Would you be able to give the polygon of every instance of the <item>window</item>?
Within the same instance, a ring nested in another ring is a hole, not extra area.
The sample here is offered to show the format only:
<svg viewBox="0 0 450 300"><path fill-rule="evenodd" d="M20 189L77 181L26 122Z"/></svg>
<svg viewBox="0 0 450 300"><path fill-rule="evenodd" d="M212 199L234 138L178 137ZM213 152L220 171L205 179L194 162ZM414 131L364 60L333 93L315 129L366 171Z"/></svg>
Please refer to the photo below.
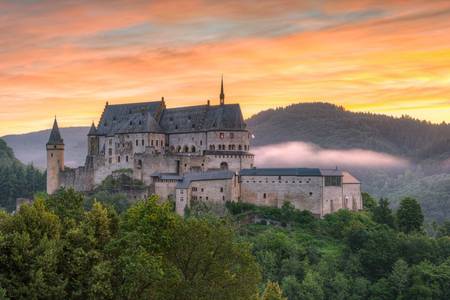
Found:
<svg viewBox="0 0 450 300"><path fill-rule="evenodd" d="M197 187L192 187L192 191L197 191Z"/></svg>
<svg viewBox="0 0 450 300"><path fill-rule="evenodd" d="M126 162L130 161L129 160L129 157L127 155L126 157Z"/></svg>
<svg viewBox="0 0 450 300"><path fill-rule="evenodd" d="M264 200L265 199L266 199L267 196L265 192L263 195Z"/></svg>
<svg viewBox="0 0 450 300"><path fill-rule="evenodd" d="M137 139L135 142L136 146L140 145L139 144L139 141Z"/></svg>
<svg viewBox="0 0 450 300"><path fill-rule="evenodd" d="M161 147L165 146L164 145L164 143L162 139L160 143Z"/></svg>
<svg viewBox="0 0 450 300"><path fill-rule="evenodd" d="M230 136L231 139L234 138L234 132L233 134L231 131Z"/></svg>
<svg viewBox="0 0 450 300"><path fill-rule="evenodd" d="M159 141L157 139L156 141L156 147L158 147L158 145Z"/></svg>
<svg viewBox="0 0 450 300"><path fill-rule="evenodd" d="M108 153L111 157L112 153L112 148L109 148L108 151Z"/></svg>
<svg viewBox="0 0 450 300"><path fill-rule="evenodd" d="M222 192L222 194L224 190L222 186L220 189L220 192Z"/></svg>
<svg viewBox="0 0 450 300"><path fill-rule="evenodd" d="M112 145L112 139L109 139L109 145Z"/></svg>
<svg viewBox="0 0 450 300"><path fill-rule="evenodd" d="M208 200L208 196L204 197L207 199L205 200Z"/></svg>
<svg viewBox="0 0 450 300"><path fill-rule="evenodd" d="M203 190L205 189L201 188L201 192L205 191Z"/></svg>
<svg viewBox="0 0 450 300"><path fill-rule="evenodd" d="M225 196L222 196L222 200L225 201Z"/></svg>
<svg viewBox="0 0 450 300"><path fill-rule="evenodd" d="M113 163L112 162L112 158L110 157L108 161L109 161L109 164Z"/></svg>
<svg viewBox="0 0 450 300"><path fill-rule="evenodd" d="M222 132L219 134L220 138L220 139L224 139L224 133Z"/></svg>
<svg viewBox="0 0 450 300"><path fill-rule="evenodd" d="M341 186L342 184L342 177L340 176L326 176L325 179L325 186Z"/></svg>
<svg viewBox="0 0 450 300"><path fill-rule="evenodd" d="M151 140L151 146L155 145L154 144L154 140Z"/></svg>
<svg viewBox="0 0 450 300"><path fill-rule="evenodd" d="M118 156L117 159L118 163L122 162L121 161L121 156Z"/></svg>
<svg viewBox="0 0 450 300"><path fill-rule="evenodd" d="M200 145L202 145L202 140L200 140Z"/></svg>
<svg viewBox="0 0 450 300"><path fill-rule="evenodd" d="M312 196L313 194L314 193L310 192L309 195Z"/></svg>
<svg viewBox="0 0 450 300"><path fill-rule="evenodd" d="M145 142L143 138L141 142L142 146L144 146Z"/></svg>

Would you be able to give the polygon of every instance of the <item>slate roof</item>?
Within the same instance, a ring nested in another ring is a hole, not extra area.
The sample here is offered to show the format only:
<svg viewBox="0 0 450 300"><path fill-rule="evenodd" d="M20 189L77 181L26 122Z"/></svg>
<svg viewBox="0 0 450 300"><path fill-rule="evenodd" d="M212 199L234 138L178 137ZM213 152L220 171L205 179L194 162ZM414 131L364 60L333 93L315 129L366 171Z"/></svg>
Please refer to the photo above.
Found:
<svg viewBox="0 0 450 300"><path fill-rule="evenodd" d="M239 172L241 176L322 176L321 170L317 168L253 168L251 169L243 169Z"/></svg>
<svg viewBox="0 0 450 300"><path fill-rule="evenodd" d="M226 104L222 105L205 105L165 109L162 115L160 125L167 133L175 133L199 131L212 130L245 130L246 126L239 104Z"/></svg>
<svg viewBox="0 0 450 300"><path fill-rule="evenodd" d="M155 132L175 133L190 132L213 130L245 130L246 126L239 104L209 105L204 105L174 108L166 109L163 101L148 102L113 105L106 105L96 131L96 135L104 135L111 136L120 133L132 133Z"/></svg>
<svg viewBox="0 0 450 300"><path fill-rule="evenodd" d="M57 122L56 117L53 124L53 127L51 131L47 145L63 145L64 143L64 142L61 136Z"/></svg>
<svg viewBox="0 0 450 300"><path fill-rule="evenodd" d="M106 106L100 120L97 130L97 134L111 136L120 133L131 133L154 132L161 132L162 130L155 118L163 105L163 101L155 101L153 102L133 103L129 104L107 105Z"/></svg>
<svg viewBox="0 0 450 300"><path fill-rule="evenodd" d="M191 172L184 174L183 179L183 180L178 182L176 186L177 189L184 189L188 188L191 183L191 182L195 181L216 180L232 179L235 174L234 172L227 170L217 170L217 171L195 172Z"/></svg>
<svg viewBox="0 0 450 300"><path fill-rule="evenodd" d="M337 169L322 169L320 170L323 176L343 176L343 172L341 170Z"/></svg>
<svg viewBox="0 0 450 300"><path fill-rule="evenodd" d="M166 173L156 172L152 174L151 173L151 177L156 177L163 180L181 180L183 178L182 176L175 173Z"/></svg>

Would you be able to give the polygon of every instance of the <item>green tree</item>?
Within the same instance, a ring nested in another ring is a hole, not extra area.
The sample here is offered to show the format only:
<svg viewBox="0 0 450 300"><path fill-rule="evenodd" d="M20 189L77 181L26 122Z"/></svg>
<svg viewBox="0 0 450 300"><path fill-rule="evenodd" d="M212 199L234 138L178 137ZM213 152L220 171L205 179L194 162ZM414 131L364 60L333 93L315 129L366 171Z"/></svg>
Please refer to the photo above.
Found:
<svg viewBox="0 0 450 300"><path fill-rule="evenodd" d="M324 299L323 282L321 276L316 272L312 271L308 271L306 274L301 286L299 299L308 300L317 300Z"/></svg>
<svg viewBox="0 0 450 300"><path fill-rule="evenodd" d="M363 192L362 195L363 208L367 210L373 210L377 205L376 199L374 198L369 194L365 192Z"/></svg>
<svg viewBox="0 0 450 300"><path fill-rule="evenodd" d="M400 259L398 260L397 260L393 267L392 271L388 279L396 295L396 299L403 299L406 291L407 291L409 279L409 269L408 265L404 260Z"/></svg>
<svg viewBox="0 0 450 300"><path fill-rule="evenodd" d="M416 232L420 232L422 229L424 218L421 208L420 204L413 198L408 197L401 200L399 209L398 209L396 214L398 223L399 229L406 233Z"/></svg>
<svg viewBox="0 0 450 300"><path fill-rule="evenodd" d="M394 217L392 213L392 211L389 206L389 200L382 197L379 201L378 206L372 209L373 216L373 220L378 223L387 225L391 227L392 228L394 228Z"/></svg>
<svg viewBox="0 0 450 300"><path fill-rule="evenodd" d="M265 289L261 297L261 300L286 300L288 299L284 297L280 287L279 286L277 282L273 282L269 281L266 285Z"/></svg>

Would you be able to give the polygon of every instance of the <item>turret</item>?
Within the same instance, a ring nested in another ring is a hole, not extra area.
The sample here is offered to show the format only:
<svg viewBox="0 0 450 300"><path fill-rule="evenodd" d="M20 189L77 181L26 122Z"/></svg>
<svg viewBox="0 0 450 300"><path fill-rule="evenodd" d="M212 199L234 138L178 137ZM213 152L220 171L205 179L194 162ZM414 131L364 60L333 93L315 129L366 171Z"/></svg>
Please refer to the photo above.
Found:
<svg viewBox="0 0 450 300"><path fill-rule="evenodd" d="M94 156L98 154L99 152L99 139L97 135L97 130L93 121L92 124L88 134L88 155Z"/></svg>
<svg viewBox="0 0 450 300"><path fill-rule="evenodd" d="M224 105L225 94L224 93L223 79L223 75L222 74L221 85L220 101L220 105Z"/></svg>
<svg viewBox="0 0 450 300"><path fill-rule="evenodd" d="M55 116L52 130L48 141L46 145L47 153L47 193L50 194L54 193L60 186L60 172L64 171L64 142L60 134L57 121Z"/></svg>

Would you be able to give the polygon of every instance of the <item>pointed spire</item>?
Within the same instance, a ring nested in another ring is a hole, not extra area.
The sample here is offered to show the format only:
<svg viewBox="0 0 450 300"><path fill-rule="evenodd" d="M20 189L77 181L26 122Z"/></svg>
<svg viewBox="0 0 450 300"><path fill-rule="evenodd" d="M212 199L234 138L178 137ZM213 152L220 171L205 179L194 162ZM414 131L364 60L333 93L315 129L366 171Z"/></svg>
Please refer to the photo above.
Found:
<svg viewBox="0 0 450 300"><path fill-rule="evenodd" d="M61 137L57 121L56 116L55 117L52 130L50 134L50 136L47 145L64 145L64 143L62 137Z"/></svg>
<svg viewBox="0 0 450 300"><path fill-rule="evenodd" d="M92 121L92 124L88 134L88 136L96 135L97 131L96 127L95 126L94 121Z"/></svg>
<svg viewBox="0 0 450 300"><path fill-rule="evenodd" d="M222 75L221 82L221 86L220 101L220 105L224 105L225 94L224 93L223 78L223 73Z"/></svg>

